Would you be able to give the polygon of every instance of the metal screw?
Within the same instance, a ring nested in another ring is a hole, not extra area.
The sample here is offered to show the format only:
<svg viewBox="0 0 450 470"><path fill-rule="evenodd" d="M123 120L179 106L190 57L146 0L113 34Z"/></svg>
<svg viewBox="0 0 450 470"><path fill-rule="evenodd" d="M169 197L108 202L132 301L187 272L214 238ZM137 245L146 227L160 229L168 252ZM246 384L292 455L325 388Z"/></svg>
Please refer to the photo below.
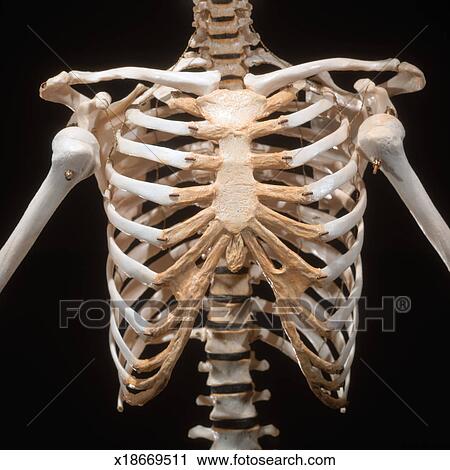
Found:
<svg viewBox="0 0 450 470"><path fill-rule="evenodd" d="M382 164L382 161L378 159L376 159L372 162L373 170L373 174L376 175L380 169Z"/></svg>
<svg viewBox="0 0 450 470"><path fill-rule="evenodd" d="M68 181L72 180L72 179L74 175L74 174L73 170L69 169L65 171L64 174L65 179Z"/></svg>

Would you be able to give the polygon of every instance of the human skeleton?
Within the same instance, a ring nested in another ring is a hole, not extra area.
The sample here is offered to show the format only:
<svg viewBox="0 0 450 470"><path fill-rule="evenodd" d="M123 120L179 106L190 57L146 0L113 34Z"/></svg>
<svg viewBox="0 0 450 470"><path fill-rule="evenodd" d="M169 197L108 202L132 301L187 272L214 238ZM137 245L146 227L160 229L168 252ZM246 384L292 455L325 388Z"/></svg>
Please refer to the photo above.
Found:
<svg viewBox="0 0 450 470"><path fill-rule="evenodd" d="M448 268L450 259L450 231L408 163L401 143L405 133L390 97L420 90L426 84L422 73L415 66L392 59L372 62L338 58L291 66L264 48L252 27L251 6L247 0L194 0L195 32L183 57L169 71L132 67L96 72L65 71L41 85L41 98L68 106L74 112L66 128L55 135L51 170L15 230L0 253L0 290L3 288L67 193L79 182L95 173L109 219L107 281L111 299L110 347L120 380L118 404L143 405L164 389L189 338L205 342L207 360L199 364L199 371L208 373L209 396L198 396L197 405L211 407L211 427L195 426L189 436L212 440L212 449L259 449L258 437L279 433L273 425L259 426L254 402L270 399L269 390L255 391L250 371L266 371L269 363L256 359L250 345L257 340L267 343L298 363L314 395L329 407L345 411L358 323L358 300L362 287L361 249L363 241L363 217L367 200L363 176L369 162L387 176ZM106 92L90 99L71 86L130 78L153 86L138 84L130 95L115 103ZM379 86L367 78L355 82L355 93L338 88L330 75L334 71L394 72L395 76ZM259 316L266 314L280 320L284 337L258 324ZM276 300L252 297L252 285L267 281ZM284 136L291 146L295 137L300 147L289 149L267 143L267 136ZM261 75L249 74L250 68L267 63L279 70ZM206 324L196 324L200 312L207 312Z"/></svg>

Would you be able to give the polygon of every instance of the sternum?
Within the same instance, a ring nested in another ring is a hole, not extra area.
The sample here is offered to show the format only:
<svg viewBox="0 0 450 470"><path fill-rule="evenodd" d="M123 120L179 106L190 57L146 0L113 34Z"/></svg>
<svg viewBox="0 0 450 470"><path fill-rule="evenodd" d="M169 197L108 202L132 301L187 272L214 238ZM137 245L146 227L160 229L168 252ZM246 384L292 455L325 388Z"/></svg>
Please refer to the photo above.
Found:
<svg viewBox="0 0 450 470"><path fill-rule="evenodd" d="M231 135L219 141L220 154L223 159L223 164L217 174L216 181L216 197L214 203L217 218L224 224L225 228L232 233L236 234L242 231L253 217L257 206L256 183L253 175L253 171L250 160L250 141L246 136L236 135Z"/></svg>

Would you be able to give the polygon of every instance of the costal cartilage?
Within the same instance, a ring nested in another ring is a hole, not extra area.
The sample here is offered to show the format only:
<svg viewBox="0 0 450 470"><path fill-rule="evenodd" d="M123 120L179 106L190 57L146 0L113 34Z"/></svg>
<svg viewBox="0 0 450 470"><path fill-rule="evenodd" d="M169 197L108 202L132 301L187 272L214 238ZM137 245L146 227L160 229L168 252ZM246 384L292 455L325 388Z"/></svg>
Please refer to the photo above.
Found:
<svg viewBox="0 0 450 470"><path fill-rule="evenodd" d="M308 201L320 201L326 196L332 194L340 187L355 177L357 167L355 157L351 159L348 158L341 163L347 162L333 172L318 180L310 182L303 188L296 189L292 188L294 200L294 194L300 194L302 191L310 194L304 198L309 198ZM217 107L215 126L211 128L211 137L218 135L223 135L226 143L222 147L224 153L219 154L219 160L221 158L225 169L227 164L229 165L229 159L233 159L236 151L242 156L242 152L249 152L248 144L242 147L243 141L241 135L246 132L246 125L251 136L253 129L251 121L247 124L242 124L239 112L243 116L247 116L247 111L243 108L241 103L241 109L236 111L235 115L237 134L236 138L232 137L234 131L232 127L229 127L227 131L220 131L218 122L221 111ZM295 230L299 234L317 239L317 243L320 243L320 237L325 237L325 239L332 239L344 233L343 230L348 230L358 223L365 207L364 197L361 203L354 204L354 208L349 213L342 221L329 219L323 227L311 225L309 229L305 226L298 226ZM320 342L316 337L312 336L313 342L317 347L315 353L305 351L309 359L318 367L323 367L327 370L332 371L336 371L342 368L342 372L339 378L334 377L333 382L330 386L339 388L346 380L348 376L352 345L354 334L352 334L350 344L343 340L337 343L342 350L341 365L334 366L328 363L331 359L330 354L323 356L324 346L318 347ZM120 176L112 170L112 164L108 169L110 183L116 188L125 189L144 198L155 202L156 195L165 187L158 184L134 180L128 177ZM323 99L317 104L304 107L303 111L290 114L282 117L278 120L282 126L295 128L307 121L305 120L317 117L321 112L325 112L332 108L332 101L329 99ZM359 238L353 249L349 244L349 253L343 257L337 253L325 254L327 261L331 263L332 269L330 273L333 277L337 277L342 274L355 259L360 251L361 241ZM134 110L128 114L128 118L135 126L139 122L149 128L157 127L160 130L175 132L176 128L181 133L187 134L189 127L179 128L177 124L167 123L167 126L160 121L155 121L149 118L140 111ZM282 221L278 215L255 211L255 216L267 221L274 227L282 227L284 222L284 228L289 231L294 222ZM121 219L116 217L109 220L119 221L121 227L126 233L130 233L134 236L138 234L144 234L150 227L144 227L140 230L136 221L130 221L124 223L125 217L121 215ZM128 154L127 150L132 150L129 154L134 154L139 158L143 158L145 152L153 152L155 147L145 150L146 144L139 144L139 152L134 152L130 140L126 147L118 134L120 152ZM317 151L318 155L323 151L328 151L339 141L329 138L326 133L318 139L316 145L322 146ZM229 106L226 101L229 99L231 105L234 105L234 94L223 91L219 93L217 91L215 97L222 106ZM324 381L317 381L312 372L302 358L300 365L312 384L319 383L325 386ZM339 130L337 135L341 143L348 137L348 122L344 121L344 125L339 128L345 131ZM161 329L159 325L152 334L152 338L156 334L160 337L168 332L167 327L171 321L167 316L167 321L160 324L167 326ZM129 357L135 369L137 357L133 359L128 350L123 350L124 346L123 342L116 339L118 345L124 353L124 357ZM168 204L173 205L177 202L170 199L170 195L171 191L176 191L180 195L184 188L174 190L168 186L163 190L168 196ZM315 393L322 399L330 405L334 402L324 394L314 385ZM130 320L139 314L135 312L129 311L125 308L123 313L133 326L134 322ZM215 195L220 190L221 178L222 177L218 176L216 181L211 187ZM140 282L155 281L157 275L154 270L151 276L145 275ZM259 193L262 197L268 196L279 187L269 185L267 188L267 196L263 191ZM138 252L136 249L127 255L139 264ZM245 184L254 185L256 191L260 183L252 179L250 172L249 179ZM340 390L340 399L336 401L336 406L342 406L344 396ZM260 123L258 133L265 125L268 129L272 125L270 121L267 121L268 124ZM207 134L208 124L203 124L203 137L208 138ZM113 296L115 299L119 293L115 290L114 284L110 284ZM115 209L111 209L112 202L106 204L108 213L113 214ZM153 242L157 232L149 232L149 241ZM349 305L347 309L341 311L348 316L352 309L353 305ZM256 162L258 158L264 161L264 155L253 155L253 161ZM120 272L131 275L125 272L123 264L119 263L118 268ZM213 98L207 98L208 106L218 106L212 102ZM310 322L316 324L310 314L304 317ZM160 234L157 241L161 246L164 236ZM136 272L133 277L139 281L141 274ZM225 116L228 127L231 124L227 113ZM256 111L253 119L257 118L259 114L265 111ZM284 195L289 195L290 188L285 188ZM147 335L151 332L152 328L146 325ZM219 208L221 210L225 209L226 205L225 198L220 204L224 204L223 209ZM146 399L153 394L145 394L141 396ZM172 107L176 107L177 102L175 99L172 103ZM163 278L167 276L164 272L158 274ZM147 264L148 269L153 269L153 264ZM155 154L161 155L160 150L156 149ZM114 248L113 258L118 254ZM286 197L282 196L277 201L283 200ZM117 330L112 338L117 338ZM265 167L263 163L257 167ZM226 218L221 221L226 224ZM168 152L177 152L172 150L168 150ZM218 210L215 205L213 210ZM133 398L134 403L138 398ZM165 203L162 199L159 203ZM286 326L290 328L290 322ZM331 133L332 137L337 134ZM217 170L221 171L220 165ZM238 170L237 166L232 168ZM234 184L239 180L235 179ZM310 158L314 158L313 153ZM233 184L231 179L229 184ZM181 258L178 263L182 263ZM136 324L134 328L139 327ZM244 101L248 98L245 96ZM198 107L192 106L193 109ZM202 191L206 190L205 186ZM174 182L176 185L176 178ZM142 188L138 190L135 188ZM207 235L206 231L204 237Z"/></svg>

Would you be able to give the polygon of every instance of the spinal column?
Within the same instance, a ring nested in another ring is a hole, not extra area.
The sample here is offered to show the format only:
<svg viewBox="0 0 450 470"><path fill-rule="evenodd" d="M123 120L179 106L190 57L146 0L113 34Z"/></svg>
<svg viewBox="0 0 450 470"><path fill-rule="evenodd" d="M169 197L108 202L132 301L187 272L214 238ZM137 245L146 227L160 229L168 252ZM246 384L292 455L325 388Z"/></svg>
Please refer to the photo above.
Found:
<svg viewBox="0 0 450 470"><path fill-rule="evenodd" d="M251 289L247 267L233 274L224 266L216 268L215 281L210 290L208 319L205 332L207 361L199 363L199 371L208 373L207 384L210 388L210 396L198 396L197 401L198 406L211 406L212 410L209 416L212 423L212 428L197 426L191 430L189 435L192 439L202 437L213 441L211 449L260 449L258 442L259 437L266 435L278 436L278 430L272 426L259 426L256 409L254 403L258 401L266 401L270 399L270 390L255 391L251 371L265 371L270 367L267 361L257 361L251 349L251 343L257 338L258 328L251 314Z"/></svg>
<svg viewBox="0 0 450 470"><path fill-rule="evenodd" d="M238 89L243 87L242 80L248 70L246 59L251 55L251 47L257 45L260 41L259 35L254 32L250 27L252 23L251 15L252 7L248 0L232 0L228 1L218 0L194 0L194 24L196 30L189 45L194 49L198 49L202 57L209 60L212 69L220 71L222 78L222 87L229 89Z"/></svg>

